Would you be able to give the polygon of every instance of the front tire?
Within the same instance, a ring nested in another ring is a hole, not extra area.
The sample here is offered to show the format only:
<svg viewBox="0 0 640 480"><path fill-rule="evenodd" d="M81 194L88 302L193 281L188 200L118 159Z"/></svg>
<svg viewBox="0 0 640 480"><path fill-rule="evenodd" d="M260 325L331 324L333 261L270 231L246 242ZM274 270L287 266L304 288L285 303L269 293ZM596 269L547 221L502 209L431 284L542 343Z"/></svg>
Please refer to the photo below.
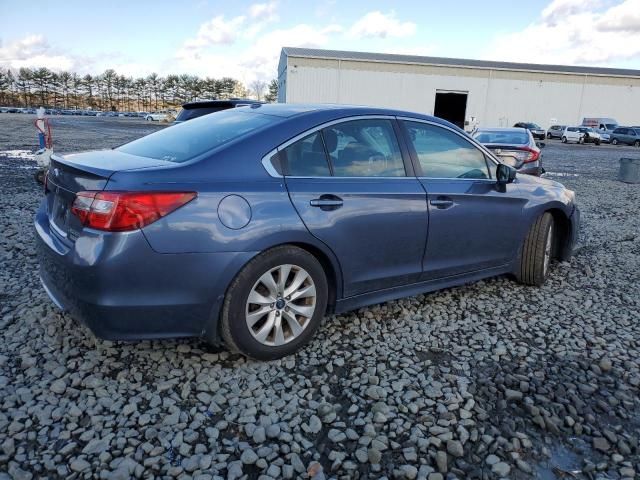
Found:
<svg viewBox="0 0 640 480"><path fill-rule="evenodd" d="M636 140L633 145L636 147L640 147L640 140Z"/></svg>
<svg viewBox="0 0 640 480"><path fill-rule="evenodd" d="M546 138L550 140L551 138L552 140L552 135L551 133L547 133Z"/></svg>
<svg viewBox="0 0 640 480"><path fill-rule="evenodd" d="M232 282L225 297L220 320L221 335L229 349L258 360L271 360L292 354L311 339L319 326L326 311L328 295L328 284L323 268L316 258L304 250L293 246L280 246L267 251L252 259L241 271Z"/></svg>
<svg viewBox="0 0 640 480"><path fill-rule="evenodd" d="M618 140L614 138L611 142L613 145L618 145Z"/></svg>
<svg viewBox="0 0 640 480"><path fill-rule="evenodd" d="M581 136L578 141L579 144L583 144L585 141L585 140L584 136Z"/></svg>
<svg viewBox="0 0 640 480"><path fill-rule="evenodd" d="M518 281L525 284L535 286L542 286L547 278L551 261L553 257L553 250L555 230L553 217L550 213L546 212L535 220L528 233L523 245L520 263L520 269L517 276Z"/></svg>
<svg viewBox="0 0 640 480"><path fill-rule="evenodd" d="M567 143L567 139L566 136L563 136L561 140L561 142L566 144Z"/></svg>

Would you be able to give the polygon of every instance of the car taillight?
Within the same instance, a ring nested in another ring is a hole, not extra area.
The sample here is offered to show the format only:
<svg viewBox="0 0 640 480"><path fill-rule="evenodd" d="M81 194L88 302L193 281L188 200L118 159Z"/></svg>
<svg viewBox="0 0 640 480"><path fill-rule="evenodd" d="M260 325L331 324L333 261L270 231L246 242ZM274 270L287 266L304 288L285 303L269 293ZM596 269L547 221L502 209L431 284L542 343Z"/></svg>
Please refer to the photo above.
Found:
<svg viewBox="0 0 640 480"><path fill-rule="evenodd" d="M116 232L130 231L141 228L152 223L189 202L198 195L194 192L106 192L82 191L77 193L71 210L81 221L84 226L95 229Z"/></svg>
<svg viewBox="0 0 640 480"><path fill-rule="evenodd" d="M529 163L534 162L539 159L540 153L540 152L527 147L526 147L522 150L527 153L526 157L523 159L523 163Z"/></svg>
<svg viewBox="0 0 640 480"><path fill-rule="evenodd" d="M44 175L44 179L43 184L44 186L44 190L45 196L48 192L48 170L45 170Z"/></svg>

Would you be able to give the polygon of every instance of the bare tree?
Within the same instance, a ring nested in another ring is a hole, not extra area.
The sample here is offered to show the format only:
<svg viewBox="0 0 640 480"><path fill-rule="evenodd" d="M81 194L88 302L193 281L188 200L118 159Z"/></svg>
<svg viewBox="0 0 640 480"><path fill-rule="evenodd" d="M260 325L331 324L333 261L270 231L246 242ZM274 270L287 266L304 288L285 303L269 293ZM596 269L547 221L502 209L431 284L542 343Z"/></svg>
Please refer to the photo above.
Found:
<svg viewBox="0 0 640 480"><path fill-rule="evenodd" d="M260 79L257 79L252 82L251 81L250 88L252 93L256 98L260 102L263 98L264 92L267 86L266 82L265 81Z"/></svg>

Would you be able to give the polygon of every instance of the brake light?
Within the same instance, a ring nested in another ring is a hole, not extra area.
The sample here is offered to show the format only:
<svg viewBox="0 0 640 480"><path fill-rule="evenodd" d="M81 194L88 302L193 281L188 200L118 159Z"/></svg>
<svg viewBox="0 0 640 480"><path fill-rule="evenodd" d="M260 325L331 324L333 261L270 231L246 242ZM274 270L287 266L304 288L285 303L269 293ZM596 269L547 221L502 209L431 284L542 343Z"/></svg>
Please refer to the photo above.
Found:
<svg viewBox="0 0 640 480"><path fill-rule="evenodd" d="M523 163L530 163L535 161L539 159L540 153L540 152L535 150L528 147L523 147L523 151L527 152L527 156L524 158Z"/></svg>
<svg viewBox="0 0 640 480"><path fill-rule="evenodd" d="M44 191L45 195L49 192L48 187L48 170L45 170L44 175L44 179L43 183L44 187Z"/></svg>
<svg viewBox="0 0 640 480"><path fill-rule="evenodd" d="M106 192L82 191L77 193L71 210L81 221L84 226L100 230L118 232L135 230L150 224L165 216L189 202L198 195L194 192Z"/></svg>

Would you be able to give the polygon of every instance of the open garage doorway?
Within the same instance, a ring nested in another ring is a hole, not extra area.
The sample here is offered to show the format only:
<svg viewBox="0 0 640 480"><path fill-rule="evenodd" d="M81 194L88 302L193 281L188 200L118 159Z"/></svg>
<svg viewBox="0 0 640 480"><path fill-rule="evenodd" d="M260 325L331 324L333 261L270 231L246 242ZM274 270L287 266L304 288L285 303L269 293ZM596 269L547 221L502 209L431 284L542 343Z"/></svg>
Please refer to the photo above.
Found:
<svg viewBox="0 0 640 480"><path fill-rule="evenodd" d="M434 116L447 120L461 128L464 128L468 92L457 92L437 90L435 99Z"/></svg>

